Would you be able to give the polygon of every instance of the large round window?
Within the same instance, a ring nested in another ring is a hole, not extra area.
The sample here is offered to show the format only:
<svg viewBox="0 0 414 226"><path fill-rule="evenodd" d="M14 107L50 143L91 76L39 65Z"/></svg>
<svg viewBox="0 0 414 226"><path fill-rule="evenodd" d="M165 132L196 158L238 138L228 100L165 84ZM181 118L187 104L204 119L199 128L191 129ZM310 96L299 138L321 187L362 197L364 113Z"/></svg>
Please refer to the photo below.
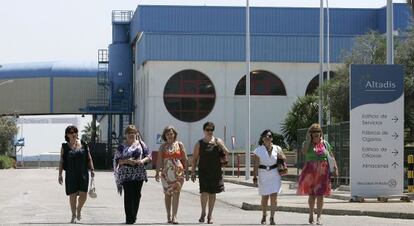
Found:
<svg viewBox="0 0 414 226"><path fill-rule="evenodd" d="M209 114L214 107L216 94L213 84L209 78L200 72L193 70L183 70L173 75L168 81L164 89L164 104L171 115L180 120L186 122L193 122L201 120Z"/></svg>

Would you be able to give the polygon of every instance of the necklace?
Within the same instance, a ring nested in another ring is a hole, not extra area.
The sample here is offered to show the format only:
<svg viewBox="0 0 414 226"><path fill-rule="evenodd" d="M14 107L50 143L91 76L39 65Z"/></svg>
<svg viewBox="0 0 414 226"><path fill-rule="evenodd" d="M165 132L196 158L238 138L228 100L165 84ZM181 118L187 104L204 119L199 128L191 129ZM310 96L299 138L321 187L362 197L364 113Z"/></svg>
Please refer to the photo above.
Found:
<svg viewBox="0 0 414 226"><path fill-rule="evenodd" d="M168 143L166 143L165 148L166 151L169 152L173 152L174 150L174 146L175 142L174 142L170 144Z"/></svg>

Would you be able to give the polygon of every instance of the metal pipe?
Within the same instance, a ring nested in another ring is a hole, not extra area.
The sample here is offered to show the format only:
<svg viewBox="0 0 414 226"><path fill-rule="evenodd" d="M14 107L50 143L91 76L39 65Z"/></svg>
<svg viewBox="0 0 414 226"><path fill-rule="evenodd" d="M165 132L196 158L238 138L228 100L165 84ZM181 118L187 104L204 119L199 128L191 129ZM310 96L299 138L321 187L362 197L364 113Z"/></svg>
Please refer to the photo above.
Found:
<svg viewBox="0 0 414 226"><path fill-rule="evenodd" d="M247 109L247 120L246 141L246 149L245 168L245 179L249 181L250 175L250 125L251 127L250 120L250 17L249 0L246 0L246 48L245 46L246 52L246 87Z"/></svg>
<svg viewBox="0 0 414 226"><path fill-rule="evenodd" d="M320 30L319 49L319 88L323 85L323 71L324 51L324 15L323 0L320 0ZM322 94L322 89L319 89L319 97L318 120L319 124L322 125L323 123L323 117L322 98L323 92Z"/></svg>
<svg viewBox="0 0 414 226"><path fill-rule="evenodd" d="M386 11L387 17L386 34L387 38L387 64L394 64L394 50L393 31L393 7L392 0L387 0L387 7Z"/></svg>

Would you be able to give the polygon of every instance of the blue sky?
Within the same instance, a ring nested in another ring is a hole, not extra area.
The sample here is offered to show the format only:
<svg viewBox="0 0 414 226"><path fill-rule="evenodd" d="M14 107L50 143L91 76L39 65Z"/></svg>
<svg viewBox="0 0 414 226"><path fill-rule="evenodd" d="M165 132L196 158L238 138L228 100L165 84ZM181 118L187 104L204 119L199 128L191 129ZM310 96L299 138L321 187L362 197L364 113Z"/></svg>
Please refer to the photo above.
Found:
<svg viewBox="0 0 414 226"><path fill-rule="evenodd" d="M61 60L82 61L97 61L97 49L106 48L111 41L111 10L135 10L138 4L192 5L213 5L242 6L246 5L246 0L35 0L0 0L0 26L1 30L0 41L0 64L11 63L37 62ZM45 152L59 151L60 144L64 141L63 136L65 125L57 125L39 124L37 125L23 125L23 135L26 139L25 155L33 155ZM320 0L250 0L250 6L315 7L319 7ZM387 0L329 0L329 7L370 8L378 8L386 5ZM78 117L80 121L79 127L80 131L92 117L82 118ZM394 0L394 2L405 2L405 0ZM49 116L41 116L48 118Z"/></svg>

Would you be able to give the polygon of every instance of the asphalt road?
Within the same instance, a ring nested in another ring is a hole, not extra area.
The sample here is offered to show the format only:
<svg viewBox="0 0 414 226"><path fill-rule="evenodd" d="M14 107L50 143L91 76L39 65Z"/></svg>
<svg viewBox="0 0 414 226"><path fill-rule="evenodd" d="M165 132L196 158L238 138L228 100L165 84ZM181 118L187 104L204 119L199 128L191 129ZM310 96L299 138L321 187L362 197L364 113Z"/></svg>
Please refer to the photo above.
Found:
<svg viewBox="0 0 414 226"><path fill-rule="evenodd" d="M64 191L64 186L60 186L57 182L57 169L19 169L17 170L0 170L0 225L67 225L71 216L68 199ZM112 172L96 172L96 183L98 198L94 199L88 199L82 213L82 220L76 224L89 225L122 225L124 221L123 199L116 192ZM226 183L227 191L217 196L216 207L213 214L214 225L260 225L261 211L246 211L239 208L245 197L247 187L240 185ZM149 182L143 185L143 194L136 225L167 225L161 184L150 178ZM198 190L198 183L185 182L181 195L178 220L181 225L199 225L198 220L200 213ZM376 225L414 225L414 220L391 219L362 216L333 216L323 215L324 225ZM307 225L308 214L276 212L276 221L277 225ZM220 201L221 197L232 196L235 203Z"/></svg>

